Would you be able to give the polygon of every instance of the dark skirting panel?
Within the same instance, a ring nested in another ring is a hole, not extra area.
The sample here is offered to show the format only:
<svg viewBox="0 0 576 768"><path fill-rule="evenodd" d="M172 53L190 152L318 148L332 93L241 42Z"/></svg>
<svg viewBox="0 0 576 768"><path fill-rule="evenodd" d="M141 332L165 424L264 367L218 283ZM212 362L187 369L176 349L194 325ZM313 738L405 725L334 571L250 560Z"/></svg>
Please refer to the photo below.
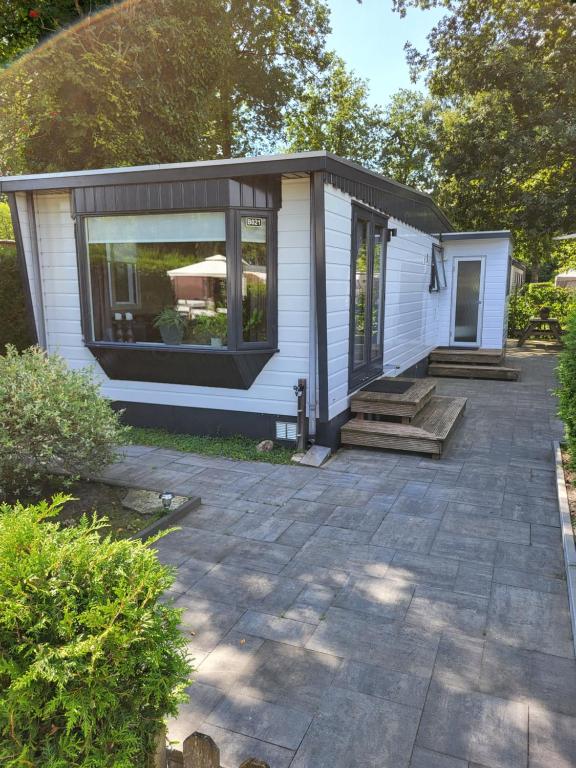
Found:
<svg viewBox="0 0 576 768"><path fill-rule="evenodd" d="M276 421L295 422L295 418L291 416L249 412L199 408L119 401L114 401L113 408L123 411L123 421L131 426L163 429L171 433L222 436L244 435L255 439L275 439Z"/></svg>
<svg viewBox="0 0 576 768"><path fill-rule="evenodd" d="M153 347L125 344L87 343L88 347L110 379L228 388L248 390L258 375L277 350L245 350L237 351L192 349L188 347Z"/></svg>

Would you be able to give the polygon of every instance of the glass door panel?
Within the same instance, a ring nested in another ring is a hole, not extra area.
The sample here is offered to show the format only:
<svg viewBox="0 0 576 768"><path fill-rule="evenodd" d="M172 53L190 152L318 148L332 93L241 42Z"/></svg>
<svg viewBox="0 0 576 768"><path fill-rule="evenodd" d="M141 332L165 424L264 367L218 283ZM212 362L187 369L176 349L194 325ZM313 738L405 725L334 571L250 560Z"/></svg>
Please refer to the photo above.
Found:
<svg viewBox="0 0 576 768"><path fill-rule="evenodd" d="M479 326L482 272L482 260L465 260L457 262L457 274L455 304L454 337L454 342L462 344L477 344L479 339Z"/></svg>
<svg viewBox="0 0 576 768"><path fill-rule="evenodd" d="M356 265L354 299L354 323L353 365L356 369L367 362L366 327L368 261L368 221L358 219L356 223Z"/></svg>
<svg viewBox="0 0 576 768"><path fill-rule="evenodd" d="M372 317L371 340L371 359L381 358L383 349L383 329L382 318L383 296L383 261L384 245L386 234L386 228L380 225L375 225L374 230L373 253L372 284L372 290L371 313Z"/></svg>

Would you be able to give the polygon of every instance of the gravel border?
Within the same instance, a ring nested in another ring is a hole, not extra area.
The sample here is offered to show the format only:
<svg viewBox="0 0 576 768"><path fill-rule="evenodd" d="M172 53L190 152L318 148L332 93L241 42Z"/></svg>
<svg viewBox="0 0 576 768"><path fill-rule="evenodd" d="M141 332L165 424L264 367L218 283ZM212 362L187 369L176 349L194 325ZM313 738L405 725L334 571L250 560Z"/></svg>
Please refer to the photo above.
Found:
<svg viewBox="0 0 576 768"><path fill-rule="evenodd" d="M557 493L560 517L561 531L568 589L569 603L571 618L574 649L576 655L576 543L571 522L566 483L564 474L560 441L554 441Z"/></svg>

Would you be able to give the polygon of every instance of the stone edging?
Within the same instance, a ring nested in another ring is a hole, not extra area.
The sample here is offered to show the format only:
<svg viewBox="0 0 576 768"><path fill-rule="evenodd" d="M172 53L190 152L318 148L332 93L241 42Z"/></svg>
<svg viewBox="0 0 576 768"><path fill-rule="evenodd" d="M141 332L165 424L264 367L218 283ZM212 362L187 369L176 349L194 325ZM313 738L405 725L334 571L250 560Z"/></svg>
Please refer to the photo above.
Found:
<svg viewBox="0 0 576 768"><path fill-rule="evenodd" d="M561 445L559 441L554 441L557 493L560 516L561 531L567 582L574 648L576 654L576 545L571 520L561 452Z"/></svg>
<svg viewBox="0 0 576 768"><path fill-rule="evenodd" d="M178 507L167 514L161 517L142 530L129 538L144 540L153 536L159 532L172 527L187 514L200 506L201 502L200 497L192 497Z"/></svg>

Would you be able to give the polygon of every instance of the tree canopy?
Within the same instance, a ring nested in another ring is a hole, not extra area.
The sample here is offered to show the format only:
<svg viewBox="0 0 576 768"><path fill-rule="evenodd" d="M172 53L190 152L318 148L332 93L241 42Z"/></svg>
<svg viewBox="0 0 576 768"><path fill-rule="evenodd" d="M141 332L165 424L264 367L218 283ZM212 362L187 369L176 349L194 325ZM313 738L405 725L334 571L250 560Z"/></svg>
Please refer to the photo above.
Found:
<svg viewBox="0 0 576 768"><path fill-rule="evenodd" d="M437 198L458 225L467 228L513 228L521 253L532 262L533 278L538 278L539 265L552 254L552 235L576 229L576 41L576 6L563 0L394 0L395 9L404 14L409 7L444 7L448 12L428 36L428 49L421 53L409 45L407 53L413 76L424 75L432 98L436 101L440 127L433 150L438 171Z"/></svg>
<svg viewBox="0 0 576 768"><path fill-rule="evenodd" d="M4 172L32 172L224 157L244 153L275 136L280 128L284 109L311 75L325 66L325 35L329 29L328 12L322 0L209 0L127 0L81 20L14 62L0 77L0 169Z"/></svg>

